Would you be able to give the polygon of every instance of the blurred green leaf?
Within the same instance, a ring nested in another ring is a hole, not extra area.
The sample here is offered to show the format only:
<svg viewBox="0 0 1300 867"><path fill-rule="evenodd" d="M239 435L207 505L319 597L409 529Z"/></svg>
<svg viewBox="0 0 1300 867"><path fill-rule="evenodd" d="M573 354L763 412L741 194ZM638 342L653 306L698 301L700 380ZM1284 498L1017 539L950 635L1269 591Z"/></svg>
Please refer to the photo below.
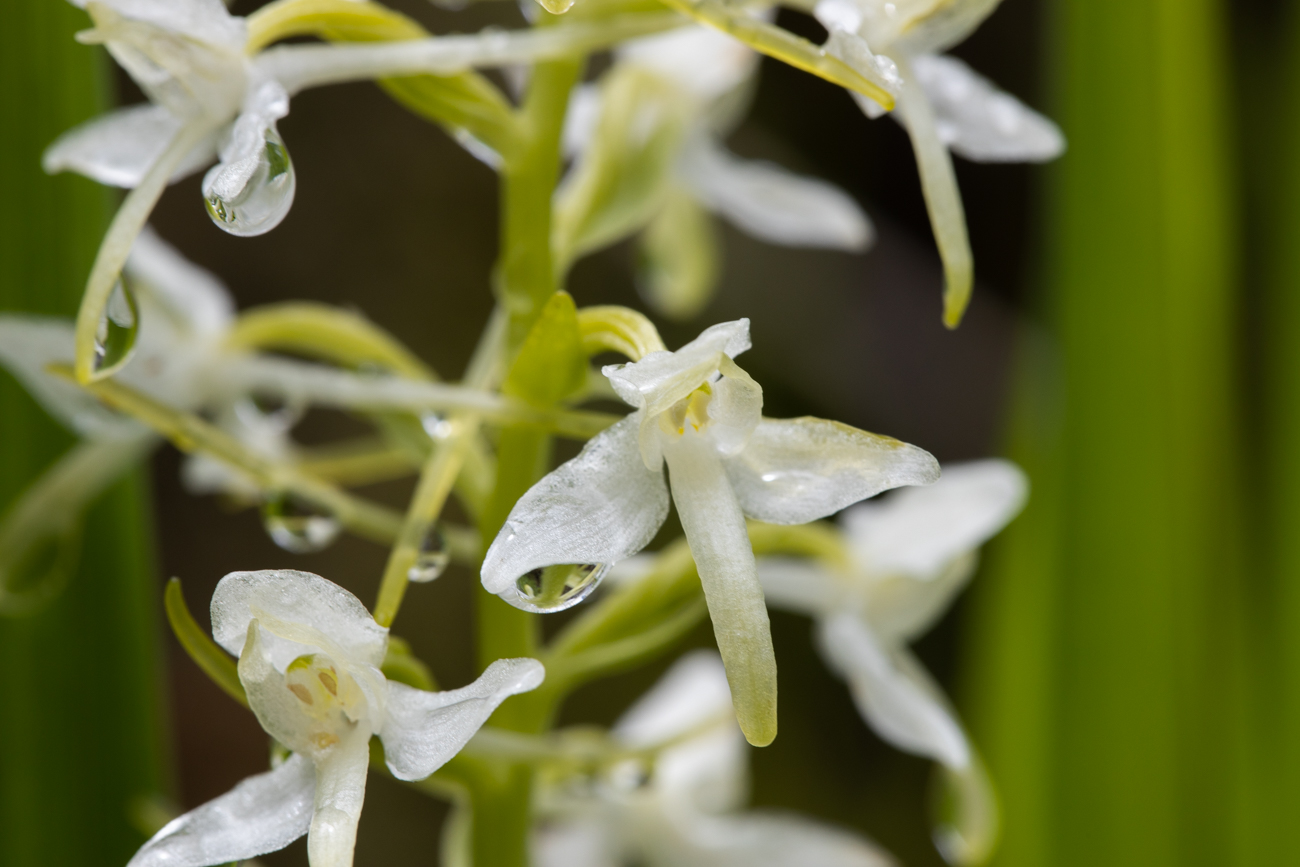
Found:
<svg viewBox="0 0 1300 867"><path fill-rule="evenodd" d="M0 619L0 693L5 698L0 717L0 862L9 867L125 863L144 838L129 823L129 804L165 787L157 625L157 593L145 520L149 489L138 472L111 487L88 513L80 565L64 594L32 618ZM20 0L7 6L5 25L0 28L0 114L6 129L0 143L0 308L69 316L74 310L113 203L104 189L80 178L43 176L40 153L59 133L99 112L106 105L103 51L76 44L72 34L88 25L85 13L66 3ZM7 376L0 379L0 510L72 445L72 440Z"/></svg>
<svg viewBox="0 0 1300 867"><path fill-rule="evenodd" d="M553 294L530 331L513 363L502 387L503 393L517 397L539 406L551 406L579 390L586 382L587 361L573 299L566 291Z"/></svg>

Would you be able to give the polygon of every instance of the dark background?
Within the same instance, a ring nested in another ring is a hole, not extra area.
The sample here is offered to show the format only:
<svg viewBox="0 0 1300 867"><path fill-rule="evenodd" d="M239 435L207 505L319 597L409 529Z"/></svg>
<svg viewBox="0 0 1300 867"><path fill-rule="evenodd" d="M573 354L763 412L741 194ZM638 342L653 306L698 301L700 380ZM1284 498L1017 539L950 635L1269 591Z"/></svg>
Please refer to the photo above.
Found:
<svg viewBox="0 0 1300 867"><path fill-rule="evenodd" d="M1037 168L958 163L978 270L978 285L966 322L953 334L940 325L941 275L907 138L892 120L868 121L840 88L766 60L753 109L729 143L741 155L766 158L840 184L868 210L879 232L876 247L863 256L770 247L727 228L725 277L717 299L689 326L660 323L670 348L691 339L704 325L748 315L755 346L740 362L764 386L766 414L824 416L914 442L948 462L998 453L1017 308L1035 295ZM285 223L265 237L231 238L210 225L194 177L172 186L153 215L155 227L189 257L222 276L242 307L302 297L354 307L388 329L447 377L458 376L491 306L488 279L496 248L496 178L437 128L405 112L372 85L349 85L305 92L279 126L297 169L297 199ZM806 619L775 612L772 625L781 671L781 735L770 748L753 751L754 803L793 808L866 831L908 865L940 864L928 838L929 763L884 746L861 722L843 685L828 673L813 650ZM217 580L228 571L288 567L317 571L370 600L387 556L383 548L345 536L323 554L297 556L274 547L251 512L231 513L214 499L190 497L179 484L179 456L170 448L157 455L153 476L162 573L182 577L190 606L206 626L206 603ZM266 766L268 740L253 718L211 684L168 637L176 790L186 809L217 795ZM455 567L432 585L412 587L396 627L448 688L465 684L475 675L469 629L474 574ZM432 864L443 807L373 774L358 843L358 864ZM1010 0L956 53L1011 93L1041 109L1038 0ZM624 244L580 263L568 287L579 302L639 305L632 277L632 253ZM565 708L565 722L609 722L659 674L666 662L580 691ZM495 3L453 14L417 2L391 3L440 33L519 21L514 5ZM951 688L962 619L962 603L917 648L940 682ZM329 438L345 421L318 412L304 426L304 436ZM805 16L783 11L780 24L820 41L820 26ZM411 486L393 483L367 492L401 508ZM305 864L302 843L264 860L270 864ZM129 80L119 75L123 103L140 99ZM706 625L690 637L698 645L712 641ZM237 2L233 11L246 13L260 4Z"/></svg>

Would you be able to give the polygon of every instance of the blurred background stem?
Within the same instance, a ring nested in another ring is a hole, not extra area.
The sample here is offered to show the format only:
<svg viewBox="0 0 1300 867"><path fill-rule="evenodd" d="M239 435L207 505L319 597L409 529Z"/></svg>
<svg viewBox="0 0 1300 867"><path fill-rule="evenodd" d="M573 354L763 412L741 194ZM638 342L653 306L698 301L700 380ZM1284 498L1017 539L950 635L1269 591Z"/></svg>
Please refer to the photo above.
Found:
<svg viewBox="0 0 1300 867"><path fill-rule="evenodd" d="M128 820L134 799L159 792L166 778L162 757L167 741L161 721L156 608L159 599L146 520L148 493L143 473L136 472L110 489L88 514L78 567L63 595L35 616L0 620L0 862L9 867L57 864L124 864L144 839ZM68 3L20 0L7 6L0 34L0 113L5 129L0 145L0 309L71 316L109 215L112 196L93 182L67 175L49 179L40 169L40 153L59 133L100 111L108 103L104 55L73 42L72 33L86 26L85 14ZM0 377L0 511L72 444L71 439L6 374Z"/></svg>
<svg viewBox="0 0 1300 867"><path fill-rule="evenodd" d="M1239 276L1235 244L1237 210L1230 158L1233 123L1225 9L1219 0L1063 0L1053 5L1049 48L1055 87L1053 113L1065 130L1071 149L1054 171L1048 218L1048 262L1039 313L1048 333L1025 336L1012 437L1014 458L1023 462L1035 483L1029 509L1001 541L975 602L968 690L972 725L1005 796L1005 840L995 863L1003 865L1170 865L1233 863L1240 773L1242 514L1237 355Z"/></svg>

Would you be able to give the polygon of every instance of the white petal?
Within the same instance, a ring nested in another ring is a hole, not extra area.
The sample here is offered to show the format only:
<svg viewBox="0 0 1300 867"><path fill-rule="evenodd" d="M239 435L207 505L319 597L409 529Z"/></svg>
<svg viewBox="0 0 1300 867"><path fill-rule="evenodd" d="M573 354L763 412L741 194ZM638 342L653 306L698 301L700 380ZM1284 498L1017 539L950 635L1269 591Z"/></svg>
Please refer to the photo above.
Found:
<svg viewBox="0 0 1300 867"><path fill-rule="evenodd" d="M760 239L787 246L824 248L860 251L870 244L874 233L869 219L853 199L834 185L815 179L800 176L773 163L738 159L706 137L697 137L684 152L679 168L685 181L705 204L743 230Z"/></svg>
<svg viewBox="0 0 1300 867"><path fill-rule="evenodd" d="M590 440L579 455L543 478L518 500L485 557L481 574L484 588L515 604L518 597L516 580L537 567L561 564L611 564L636 554L650 542L666 518L670 501L662 470L649 471L643 463L636 443L642 417L636 412Z"/></svg>
<svg viewBox="0 0 1300 867"><path fill-rule="evenodd" d="M237 667L237 673L246 693L250 707L262 728L276 740L294 750L309 756L316 751L310 740L312 720L304 713L300 700L288 688L285 674L273 665L268 646L263 643L268 634L254 623L248 628L244 645Z"/></svg>
<svg viewBox="0 0 1300 867"><path fill-rule="evenodd" d="M1028 480L1015 465L1002 459L945 465L941 479L929 487L903 489L880 502L863 504L844 514L843 523L860 565L871 573L883 575L903 574L924 578L937 574L950 560L974 550L1002 529L1022 508L1028 493Z"/></svg>
<svg viewBox="0 0 1300 867"><path fill-rule="evenodd" d="M385 656L388 631L374 621L366 607L350 592L315 574L291 570L265 570L254 572L236 572L226 575L218 584L211 603L211 620L214 639L231 654L238 655L242 652L250 621L268 616L285 623L306 625L323 634L349 658L336 660L344 665L353 662L378 666ZM294 653L285 660L272 646L274 663L279 671L301 652L287 647L283 653Z"/></svg>
<svg viewBox="0 0 1300 867"><path fill-rule="evenodd" d="M136 240L124 271L130 279L145 283L149 295L165 307L174 320L184 323L193 334L209 337L221 335L230 327L235 315L234 301L229 291L215 275L188 260L147 225Z"/></svg>
<svg viewBox="0 0 1300 867"><path fill-rule="evenodd" d="M244 780L227 793L181 816L169 823L144 845L129 862L128 867L204 867L240 861L282 849L305 834L311 821L316 776L311 761L295 754L274 770Z"/></svg>
<svg viewBox="0 0 1300 867"><path fill-rule="evenodd" d="M840 613L818 624L817 637L823 654L832 668L846 678L859 711L878 735L900 749L929 757L953 768L963 768L970 762L970 750L964 734L939 692L919 665L905 649L886 649L859 618L851 613Z"/></svg>
<svg viewBox="0 0 1300 867"><path fill-rule="evenodd" d="M530 845L531 867L622 867L623 863L607 824L593 818L547 823L533 832Z"/></svg>
<svg viewBox="0 0 1300 867"><path fill-rule="evenodd" d="M1000 829L1000 810L992 785L982 762L977 755L973 755L972 760L964 770L943 769L948 811L937 824L934 833L935 844L950 865L979 865L985 863L995 847Z"/></svg>
<svg viewBox="0 0 1300 867"><path fill-rule="evenodd" d="M843 600L844 590L842 583L824 567L811 560L788 557L760 557L757 562L758 574L769 606L811 615L820 615L831 611Z"/></svg>
<svg viewBox="0 0 1300 867"><path fill-rule="evenodd" d="M244 19L230 15L222 0L100 0L101 3L126 18L154 25L164 30L189 37L197 41L223 46L241 51L248 37ZM83 0L78 0L77 5L85 5Z"/></svg>
<svg viewBox="0 0 1300 867"><path fill-rule="evenodd" d="M618 59L649 70L674 82L677 86L703 100L711 101L737 88L757 69L759 58L756 52L734 38L712 27L688 26L661 34L630 40L618 48Z"/></svg>
<svg viewBox="0 0 1300 867"><path fill-rule="evenodd" d="M891 867L896 863L887 853L865 838L838 828L795 815L768 811L752 811L734 816L700 817L682 828L685 837L696 851L690 859L693 863L710 867Z"/></svg>
<svg viewBox="0 0 1300 867"><path fill-rule="evenodd" d="M725 669L719 656L710 650L694 650L680 657L654 686L621 716L610 732L615 738L632 748L649 748L664 744L701 727L719 720L729 721L734 714Z"/></svg>
<svg viewBox="0 0 1300 867"><path fill-rule="evenodd" d="M914 20L904 22L891 48L905 54L914 55L946 50L964 40L995 10L1002 0L905 0L899 5L908 10L898 17L914 16Z"/></svg>
<svg viewBox="0 0 1300 867"><path fill-rule="evenodd" d="M953 151L971 160L987 162L1041 162L1057 158L1065 149L1065 138L1055 124L996 87L961 61L949 56L923 55L912 59L913 73L933 105L939 137Z"/></svg>
<svg viewBox="0 0 1300 867"><path fill-rule="evenodd" d="M723 659L739 723L750 742L763 747L776 735L776 667L767 612L744 519L712 439L689 430L664 445L664 452L668 465L674 502L699 573L719 649Z"/></svg>
<svg viewBox="0 0 1300 867"><path fill-rule="evenodd" d="M692 809L720 812L740 808L748 795L747 755L745 743L736 723L725 669L717 652L696 649L677 660L664 676L617 721L610 734L631 748L657 748L682 739L660 753L653 772L656 790L669 799L688 801Z"/></svg>
<svg viewBox="0 0 1300 867"><path fill-rule="evenodd" d="M394 682L390 683L387 721L379 734L383 743L387 765L396 778L409 781L423 779L436 771L462 748L507 697L534 689L543 682L545 672L541 663L532 659L510 659L494 661L477 680L464 688L442 692L427 692Z"/></svg>
<svg viewBox="0 0 1300 867"><path fill-rule="evenodd" d="M142 180L149 167L160 157L182 126L182 121L161 106L146 103L113 111L90 120L64 133L43 153L42 166L47 173L72 171L104 184L131 189ZM215 157L215 133L196 146L172 175L172 181L185 177L211 163Z"/></svg>
<svg viewBox="0 0 1300 867"><path fill-rule="evenodd" d="M764 419L752 434L742 452L725 460L726 471L743 510L749 517L775 524L800 524L826 517L860 500L901 485L925 485L940 477L938 462L926 451L893 439L869 433L836 422L806 417L783 420Z"/></svg>
<svg viewBox="0 0 1300 867"><path fill-rule="evenodd" d="M945 271L944 322L951 329L958 325L968 304L973 286L974 268L963 205L950 153L940 137L933 108L907 63L900 65L908 82L899 95L895 114L909 133L934 234Z"/></svg>
<svg viewBox="0 0 1300 867"><path fill-rule="evenodd" d="M54 418L83 435L95 439L132 438L142 433L142 427L134 421L112 412L87 392L68 381L45 372L47 366L56 363L72 364L74 356L74 332L72 323L56 318L20 314L0 315L0 362Z"/></svg>
<svg viewBox="0 0 1300 867"><path fill-rule="evenodd" d="M923 578L907 575L868 575L865 582L866 618L876 635L885 643L905 643L925 632L941 617L974 573L979 557L973 552L968 552L947 562L942 569Z"/></svg>
<svg viewBox="0 0 1300 867"><path fill-rule="evenodd" d="M352 867L358 821L363 805L369 760L369 731L360 727L330 748L324 757L318 758L316 766L317 778L314 809L308 837L308 856L311 867Z"/></svg>
<svg viewBox="0 0 1300 867"><path fill-rule="evenodd" d="M712 325L693 341L674 352L653 352L636 362L622 365L607 365L602 370L620 396L633 407L647 410L647 417L656 415L691 393L718 371L720 353L733 358L751 348L748 318Z"/></svg>

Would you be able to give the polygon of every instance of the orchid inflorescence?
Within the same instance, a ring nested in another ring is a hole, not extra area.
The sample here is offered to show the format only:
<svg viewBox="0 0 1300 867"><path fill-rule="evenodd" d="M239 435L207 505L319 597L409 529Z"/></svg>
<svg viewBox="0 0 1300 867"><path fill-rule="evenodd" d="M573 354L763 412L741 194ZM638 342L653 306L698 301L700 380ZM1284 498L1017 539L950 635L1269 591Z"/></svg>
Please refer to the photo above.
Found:
<svg viewBox="0 0 1300 867"><path fill-rule="evenodd" d="M706 306L721 269L714 215L767 242L857 251L873 242L872 224L852 198L828 183L728 152L764 54L844 87L870 117L892 112L911 136L946 275L944 322L955 328L969 299L974 270L949 151L980 161L1050 160L1064 148L1056 127L942 51L963 40L997 5L997 0L829 0L791 4L827 28L821 47L778 27L774 4L697 0L564 0L526 9L530 27L442 37L370 0L274 0L244 19L216 0L77 0L94 24L78 38L105 46L149 98L70 130L49 147L43 164L129 189L98 251L75 323L19 313L0 315L0 363L81 441L22 496L0 522L0 613L23 617L59 594L76 560L81 517L96 497L165 438L184 451L187 488L262 510L269 534L289 552L321 551L345 531L392 548L374 609L321 576L286 569L228 574L211 599L211 639L190 616L177 581L166 592L169 622L200 667L253 713L277 746L272 768L158 829L130 867L203 867L254 858L307 835L312 867L350 865L369 771L388 774L456 804L443 844L449 862L509 865L886 865L891 857L861 836L797 816L745 810L747 743L764 747L777 736L777 666L767 606L811 615L821 655L846 682L866 723L890 744L940 763L952 807L937 820L935 842L952 864L981 864L995 844L999 816L988 776L952 708L906 645L937 619L973 572L977 550L1021 509L1028 485L1014 465L992 460L945 467L920 448L823 418L765 418L762 388L736 360L751 346L749 319L718 323L671 352L648 317L624 306L577 307L561 285L579 257L637 235L644 300L658 316L688 319ZM271 232L290 210L298 180L277 124L303 88L375 79L400 103L438 124L500 174L506 215L494 311L460 382L448 382L381 328L353 311L302 301L239 312L220 279L186 260L146 224L165 186L202 170L202 201L215 225L237 236ZM444 692L391 629L410 584L436 580L454 560L480 569L479 679ZM719 650L688 653L608 731L551 729L560 702L577 686L665 654L707 615ZM325 447L297 443L292 430L310 406L343 410L371 423L374 434ZM349 489L411 474L419 478L408 510L399 513ZM555 436L586 441L578 456L543 475L536 472ZM542 645L532 616L583 605L580 614ZM646 554L674 506L686 538ZM496 66L523 83L517 101L477 70ZM582 406L616 397L633 409L623 417ZM584 59L603 51L611 61L585 82ZM442 519L453 495L474 527Z"/></svg>

